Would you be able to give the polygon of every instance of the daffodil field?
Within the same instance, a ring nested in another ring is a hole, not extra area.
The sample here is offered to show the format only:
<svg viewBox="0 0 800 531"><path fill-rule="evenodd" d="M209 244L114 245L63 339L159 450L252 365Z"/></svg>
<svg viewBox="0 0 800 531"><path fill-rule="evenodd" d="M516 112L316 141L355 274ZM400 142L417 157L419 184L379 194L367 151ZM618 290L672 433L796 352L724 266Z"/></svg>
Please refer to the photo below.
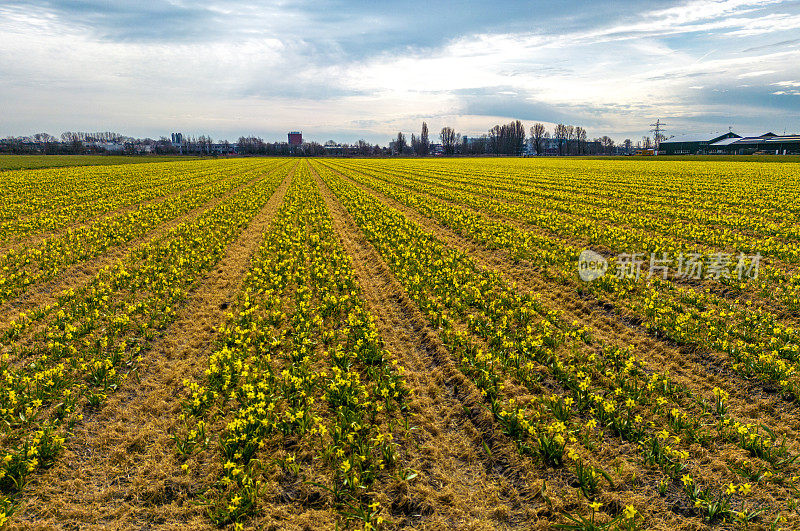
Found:
<svg viewBox="0 0 800 531"><path fill-rule="evenodd" d="M26 527L64 524L117 527L440 529L795 529L800 527L800 244L800 164L728 160L436 159L297 159L247 158L7 170L0 174L0 420L0 522ZM590 278L582 268L588 251L603 269Z"/></svg>
<svg viewBox="0 0 800 531"><path fill-rule="evenodd" d="M228 319L221 329L220 347L210 356L205 378L199 382L186 382L190 396L186 404L190 430L178 440L189 458L192 448L205 440L215 417L230 418L215 438L225 465L213 489L216 500L210 514L217 524L235 522L274 495L270 490L295 486L298 496L315 499L327 496L347 515L369 524L382 522L378 504L371 500L369 490L398 466L394 432L401 429L407 391L397 359L383 349L370 315L360 300L348 258L337 243L330 218L306 166L295 171L292 185L271 229L253 261L237 310L228 314Z"/></svg>

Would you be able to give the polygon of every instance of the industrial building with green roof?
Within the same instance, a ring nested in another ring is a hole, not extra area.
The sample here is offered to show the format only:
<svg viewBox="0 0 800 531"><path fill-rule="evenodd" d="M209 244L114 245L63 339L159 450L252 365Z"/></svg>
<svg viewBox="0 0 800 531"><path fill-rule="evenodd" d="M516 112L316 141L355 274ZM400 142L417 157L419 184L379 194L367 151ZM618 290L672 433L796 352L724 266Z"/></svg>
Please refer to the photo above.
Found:
<svg viewBox="0 0 800 531"><path fill-rule="evenodd" d="M659 154L672 155L690 155L723 154L743 155L756 154L775 154L779 155L800 154L800 135L777 135L771 132L758 136L743 137L733 132L709 134L691 134L678 136L662 141L659 146Z"/></svg>
<svg viewBox="0 0 800 531"><path fill-rule="evenodd" d="M688 134L678 136L662 141L659 146L659 153L662 152L667 155L687 155L708 154L710 145L721 140L732 138L740 138L740 136L732 132L725 133L705 134Z"/></svg>

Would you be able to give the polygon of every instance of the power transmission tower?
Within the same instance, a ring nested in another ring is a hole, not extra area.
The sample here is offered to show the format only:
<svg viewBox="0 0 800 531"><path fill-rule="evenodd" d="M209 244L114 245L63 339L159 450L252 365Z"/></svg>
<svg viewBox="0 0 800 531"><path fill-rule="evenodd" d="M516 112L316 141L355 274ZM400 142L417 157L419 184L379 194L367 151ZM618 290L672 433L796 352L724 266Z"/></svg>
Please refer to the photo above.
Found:
<svg viewBox="0 0 800 531"><path fill-rule="evenodd" d="M654 142L655 152L657 153L659 149L660 143L665 137L663 134L664 129L662 128L667 124L661 123L659 118L655 123L649 125L652 129L649 130L654 133Z"/></svg>

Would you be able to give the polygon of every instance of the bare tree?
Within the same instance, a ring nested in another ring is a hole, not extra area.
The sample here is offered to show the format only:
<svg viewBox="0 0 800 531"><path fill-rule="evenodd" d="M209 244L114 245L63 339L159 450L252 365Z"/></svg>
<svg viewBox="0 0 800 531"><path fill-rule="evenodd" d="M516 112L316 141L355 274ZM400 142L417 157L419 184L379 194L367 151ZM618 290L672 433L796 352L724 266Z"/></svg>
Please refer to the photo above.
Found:
<svg viewBox="0 0 800 531"><path fill-rule="evenodd" d="M464 137L462 152L466 154L486 154L489 150L489 137L485 134L478 137L469 137L469 141L467 141L467 137Z"/></svg>
<svg viewBox="0 0 800 531"><path fill-rule="evenodd" d="M489 149L491 153L496 154L501 154L501 145L502 133L500 125L496 125L490 129L488 137L489 141Z"/></svg>
<svg viewBox="0 0 800 531"><path fill-rule="evenodd" d="M210 154L211 150L211 146L213 142L211 137L205 135L201 135L197 140L198 149L201 155L203 153Z"/></svg>
<svg viewBox="0 0 800 531"><path fill-rule="evenodd" d="M566 149L566 154L575 154L575 127L571 125L567 125L565 129Z"/></svg>
<svg viewBox="0 0 800 531"><path fill-rule="evenodd" d="M576 154L585 154L586 148L587 138L587 134L585 129L579 126L575 126Z"/></svg>
<svg viewBox="0 0 800 531"><path fill-rule="evenodd" d="M44 133L38 133L34 134L34 140L37 142L47 143L56 141L57 139L51 135L47 133L43 132Z"/></svg>
<svg viewBox="0 0 800 531"><path fill-rule="evenodd" d="M531 128L531 136L533 140L535 150L537 155L542 155L542 146L546 131L544 124L540 123L536 123Z"/></svg>
<svg viewBox="0 0 800 531"><path fill-rule="evenodd" d="M48 133L34 133L34 140L42 145L43 153L48 154L54 149L50 146L59 140Z"/></svg>
<svg viewBox="0 0 800 531"><path fill-rule="evenodd" d="M406 137L402 132L398 132L398 134L394 144L395 144L395 149L398 155L402 155L406 147Z"/></svg>
<svg viewBox="0 0 800 531"><path fill-rule="evenodd" d="M612 154L614 146L614 140L607 136L604 136L600 138L601 145L605 154Z"/></svg>
<svg viewBox="0 0 800 531"><path fill-rule="evenodd" d="M553 136L558 142L559 155L564 155L564 144L566 140L567 136L567 127L563 124L558 123L554 128Z"/></svg>
<svg viewBox="0 0 800 531"><path fill-rule="evenodd" d="M372 151L372 146L363 139L357 140L356 147L358 155L366 156L370 155Z"/></svg>
<svg viewBox="0 0 800 531"><path fill-rule="evenodd" d="M516 155L522 154L526 137L525 128L519 120L516 120L508 124L509 140L509 154Z"/></svg>
<svg viewBox="0 0 800 531"><path fill-rule="evenodd" d="M446 155L450 155L454 154L455 149L456 135L455 131L449 127L443 127L440 133L440 138L442 145L443 150Z"/></svg>
<svg viewBox="0 0 800 531"><path fill-rule="evenodd" d="M422 125L419 145L420 149L418 154L422 156L427 156L429 152L430 146L428 127L426 122L423 122Z"/></svg>
<svg viewBox="0 0 800 531"><path fill-rule="evenodd" d="M419 140L413 132L411 136L411 141L410 143L411 149L415 154L419 155L420 151L420 142Z"/></svg>
<svg viewBox="0 0 800 531"><path fill-rule="evenodd" d="M489 137L490 151L496 154L517 155L521 154L524 148L524 144L526 135L524 125L518 120L508 124L500 125L495 125L489 132Z"/></svg>

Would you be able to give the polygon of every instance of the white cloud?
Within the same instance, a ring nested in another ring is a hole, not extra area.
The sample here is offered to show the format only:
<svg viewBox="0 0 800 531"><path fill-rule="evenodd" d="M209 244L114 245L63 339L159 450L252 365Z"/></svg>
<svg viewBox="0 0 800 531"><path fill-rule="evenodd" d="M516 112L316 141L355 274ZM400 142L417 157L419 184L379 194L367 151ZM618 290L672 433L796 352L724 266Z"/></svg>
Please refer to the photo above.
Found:
<svg viewBox="0 0 800 531"><path fill-rule="evenodd" d="M650 11L638 16L621 14L618 20L561 33L556 27L533 31L467 33L434 47L383 48L358 56L346 55L340 38L359 34L350 25L326 29L318 40L303 36L315 30L291 4L269 6L249 19L240 6L212 6L207 9L238 24L237 30L204 39L172 43L161 40L114 40L63 21L49 11L0 6L0 99L12 103L4 116L2 135L16 132L27 123L37 121L35 128L76 129L95 124L104 129L115 127L126 132L183 130L223 134L299 128L376 137L414 128L427 116L432 129L449 124L470 132L483 131L496 120L515 118L515 108L543 121L561 119L588 126L589 134L644 132L655 117L671 116L676 126L713 113L729 118L733 110L710 96L714 90L748 89L775 96L793 94L800 82L780 80L800 79L800 48L763 46L764 34L786 39L785 33L800 27L800 14L792 13L792 4L773 0L695 0L678 6ZM768 120L772 113L786 112L764 107L763 102L737 103L735 112ZM364 13L354 27L391 28L397 21ZM476 102L494 102L477 110Z"/></svg>
<svg viewBox="0 0 800 531"><path fill-rule="evenodd" d="M775 73L775 70L763 70L759 71L751 72L746 72L738 75L737 77L741 79L742 78L759 77Z"/></svg>
<svg viewBox="0 0 800 531"><path fill-rule="evenodd" d="M734 37L752 36L756 36L784 31L797 30L800 26L800 15L780 14L771 14L762 17L749 20L746 24L742 24L740 29L728 32L727 35Z"/></svg>

